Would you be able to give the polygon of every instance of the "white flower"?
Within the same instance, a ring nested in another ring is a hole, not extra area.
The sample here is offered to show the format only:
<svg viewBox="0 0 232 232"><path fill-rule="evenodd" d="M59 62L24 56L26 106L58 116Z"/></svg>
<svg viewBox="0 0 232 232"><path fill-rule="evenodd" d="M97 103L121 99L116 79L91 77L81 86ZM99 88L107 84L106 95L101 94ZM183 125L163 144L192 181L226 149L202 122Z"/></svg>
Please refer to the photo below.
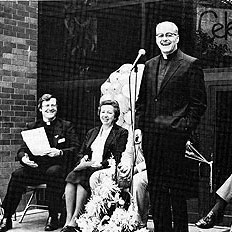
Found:
<svg viewBox="0 0 232 232"><path fill-rule="evenodd" d="M137 219L137 212L133 197L131 195L131 203L127 211L124 208L125 201L121 198L120 194L120 190L116 183L112 179L112 178L106 175L103 175L103 178L99 181L98 185L94 190L91 197L85 207L85 213L80 216L76 221L83 232L123 232L149 232L145 229L139 229L139 223ZM111 217L108 216L113 208L111 207L115 207Z"/></svg>

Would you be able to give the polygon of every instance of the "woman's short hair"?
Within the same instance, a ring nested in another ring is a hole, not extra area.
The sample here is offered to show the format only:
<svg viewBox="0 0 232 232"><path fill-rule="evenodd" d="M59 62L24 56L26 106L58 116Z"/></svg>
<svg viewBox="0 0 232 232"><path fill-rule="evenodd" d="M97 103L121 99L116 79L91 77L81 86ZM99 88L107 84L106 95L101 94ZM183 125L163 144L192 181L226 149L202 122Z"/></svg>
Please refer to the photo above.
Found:
<svg viewBox="0 0 232 232"><path fill-rule="evenodd" d="M98 109L98 115L100 115L100 111L102 106L105 105L109 105L113 106L114 110L114 113L115 123L118 119L120 114L120 110L119 103L115 100L105 100L101 102L100 103Z"/></svg>
<svg viewBox="0 0 232 232"><path fill-rule="evenodd" d="M44 101L48 101L52 98L55 98L56 99L56 103L58 106L58 102L56 98L57 97L55 97L51 94L44 94L39 98L38 103L38 109L41 109L42 107L42 102Z"/></svg>

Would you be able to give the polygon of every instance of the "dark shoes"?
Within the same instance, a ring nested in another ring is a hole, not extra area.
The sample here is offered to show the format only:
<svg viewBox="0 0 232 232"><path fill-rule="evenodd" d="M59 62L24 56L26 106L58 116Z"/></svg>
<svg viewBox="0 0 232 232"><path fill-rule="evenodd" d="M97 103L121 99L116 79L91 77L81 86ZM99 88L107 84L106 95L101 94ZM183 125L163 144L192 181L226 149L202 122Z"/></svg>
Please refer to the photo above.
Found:
<svg viewBox="0 0 232 232"><path fill-rule="evenodd" d="M81 229L77 226L78 227L69 226L65 226L65 228L64 226L60 232L81 232Z"/></svg>
<svg viewBox="0 0 232 232"><path fill-rule="evenodd" d="M207 214L208 215L204 217L198 221L195 225L200 228L204 229L213 228L216 224L221 222L223 217L223 216L216 215L213 211L211 211Z"/></svg>
<svg viewBox="0 0 232 232"><path fill-rule="evenodd" d="M48 219L44 230L47 231L51 231L55 230L59 228L59 222L58 217L49 217Z"/></svg>
<svg viewBox="0 0 232 232"><path fill-rule="evenodd" d="M5 232L10 229L12 229L12 220L11 219L3 218L0 223L0 232Z"/></svg>

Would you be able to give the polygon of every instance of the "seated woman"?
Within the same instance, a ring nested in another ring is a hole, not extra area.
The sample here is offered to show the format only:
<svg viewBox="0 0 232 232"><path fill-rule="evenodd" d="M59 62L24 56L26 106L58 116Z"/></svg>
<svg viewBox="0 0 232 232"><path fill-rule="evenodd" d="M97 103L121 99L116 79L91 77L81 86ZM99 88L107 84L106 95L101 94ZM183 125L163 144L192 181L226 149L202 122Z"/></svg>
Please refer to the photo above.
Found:
<svg viewBox="0 0 232 232"><path fill-rule="evenodd" d="M93 129L89 130L84 141L79 154L80 162L73 171L69 173L66 179L65 196L67 215L65 224L61 232L69 232L80 231L75 219L79 216L84 205L91 192L89 181L91 175L95 172L102 169L108 168L109 164L108 160L113 157L117 166L120 161L122 152L125 150L127 142L128 134L127 130L117 125L116 122L120 114L119 103L116 101L107 100L100 103L98 111L102 125Z"/></svg>

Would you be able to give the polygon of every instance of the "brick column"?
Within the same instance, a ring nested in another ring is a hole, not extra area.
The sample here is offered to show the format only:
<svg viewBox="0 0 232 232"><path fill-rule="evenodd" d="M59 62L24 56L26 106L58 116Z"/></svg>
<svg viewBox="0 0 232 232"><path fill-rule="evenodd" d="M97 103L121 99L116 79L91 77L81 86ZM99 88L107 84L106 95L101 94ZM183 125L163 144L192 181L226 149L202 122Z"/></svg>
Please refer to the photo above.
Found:
<svg viewBox="0 0 232 232"><path fill-rule="evenodd" d="M38 2L30 0L28 1L19 1L0 1L0 177L1 181L0 192L0 198L4 197L7 185L11 174L19 164L15 160L16 153L22 141L21 138L20 132L24 129L27 122L35 121L36 117L37 83L37 48Z"/></svg>

